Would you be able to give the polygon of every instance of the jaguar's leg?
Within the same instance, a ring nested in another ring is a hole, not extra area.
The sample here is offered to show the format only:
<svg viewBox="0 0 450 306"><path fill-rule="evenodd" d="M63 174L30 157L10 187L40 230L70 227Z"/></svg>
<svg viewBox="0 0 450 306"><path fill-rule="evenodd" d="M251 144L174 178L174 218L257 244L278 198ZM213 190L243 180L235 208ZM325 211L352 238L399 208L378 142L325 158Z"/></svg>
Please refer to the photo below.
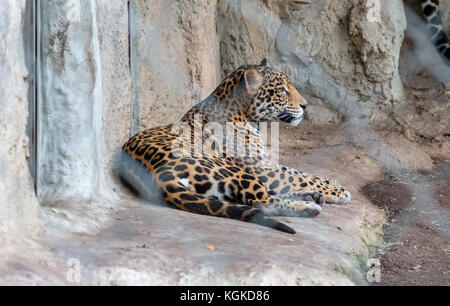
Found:
<svg viewBox="0 0 450 306"><path fill-rule="evenodd" d="M282 216L293 216L308 217L318 215L322 209L312 198L310 200L306 199L302 201L290 199L284 199L270 194L262 182L259 181L257 177L249 173L241 172L219 182L218 189L220 195L226 200L235 202L236 201L255 207L259 208L271 215Z"/></svg>
<svg viewBox="0 0 450 306"><path fill-rule="evenodd" d="M181 159L172 170L174 172L171 176L188 189L203 197L211 197L231 203L243 204L262 209L274 215L301 216L313 216L318 215L321 211L321 207L313 201L298 201L272 196L262 182L259 181L257 177L247 172L236 164L229 160L227 161L220 158ZM205 175L207 170L210 175Z"/></svg>
<svg viewBox="0 0 450 306"><path fill-rule="evenodd" d="M268 190L269 194L284 198L299 197L303 200L307 201L313 199L316 203L345 204L351 200L351 193L334 180L330 179L326 179L307 174L291 168L275 165L260 167L252 166L252 173L265 185Z"/></svg>

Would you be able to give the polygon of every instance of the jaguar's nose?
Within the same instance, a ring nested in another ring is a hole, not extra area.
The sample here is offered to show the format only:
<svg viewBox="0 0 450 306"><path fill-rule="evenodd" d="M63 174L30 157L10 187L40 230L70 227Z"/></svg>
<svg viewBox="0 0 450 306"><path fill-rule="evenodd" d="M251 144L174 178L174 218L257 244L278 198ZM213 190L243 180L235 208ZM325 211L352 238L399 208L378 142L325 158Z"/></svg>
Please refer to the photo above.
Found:
<svg viewBox="0 0 450 306"><path fill-rule="evenodd" d="M307 106L307 104L304 104L300 105L303 110L306 110Z"/></svg>

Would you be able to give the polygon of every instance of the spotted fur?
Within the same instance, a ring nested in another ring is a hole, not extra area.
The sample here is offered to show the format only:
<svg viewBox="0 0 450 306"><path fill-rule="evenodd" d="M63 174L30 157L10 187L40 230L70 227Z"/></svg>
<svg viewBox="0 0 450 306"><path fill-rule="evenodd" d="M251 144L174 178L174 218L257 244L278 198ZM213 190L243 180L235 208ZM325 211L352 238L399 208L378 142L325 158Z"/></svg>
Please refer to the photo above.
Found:
<svg viewBox="0 0 450 306"><path fill-rule="evenodd" d="M450 43L447 34L443 31L442 26L442 17L439 8L439 0L420 0L421 7L422 13L424 17L427 22L427 27L430 34L430 38L436 47L438 51L449 67L450 65Z"/></svg>
<svg viewBox="0 0 450 306"><path fill-rule="evenodd" d="M286 75L269 67L265 60L259 65L250 65L242 66L225 78L211 95L188 111L178 123L142 131L130 139L123 147L122 178L145 199L153 201L161 199L171 207L202 214L244 220L290 233L296 233L293 229L271 217L277 215L292 216L317 216L321 211L322 202L341 204L347 203L352 198L348 191L333 180L325 179L273 163L269 159L264 149L264 143L258 130L249 122L277 120L295 125L300 123L307 105L306 100L300 95ZM214 128L243 136L244 141L239 145L215 138L213 130L206 127L213 123ZM210 154L203 154L201 145L194 141L199 138L209 145ZM190 132L186 133L178 127L190 127ZM231 128L227 121L235 124ZM194 132L197 127L201 133Z"/></svg>

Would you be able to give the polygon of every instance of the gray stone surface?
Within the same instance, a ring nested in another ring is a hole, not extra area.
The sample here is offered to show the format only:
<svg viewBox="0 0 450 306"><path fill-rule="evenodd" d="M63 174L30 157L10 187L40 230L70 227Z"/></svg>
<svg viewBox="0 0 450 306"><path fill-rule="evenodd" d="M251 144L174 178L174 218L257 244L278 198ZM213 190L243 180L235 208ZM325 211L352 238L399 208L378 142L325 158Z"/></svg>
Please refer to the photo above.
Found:
<svg viewBox="0 0 450 306"><path fill-rule="evenodd" d="M102 76L95 2L63 1L56 0L41 2L41 57L39 90L40 94L38 130L38 190L41 201L46 202L60 198L92 199L102 194L105 187L101 156L102 150Z"/></svg>
<svg viewBox="0 0 450 306"><path fill-rule="evenodd" d="M113 188L117 188L121 185L117 180L113 170L115 168L114 161L121 146L130 136L131 116L131 94L132 86L130 72L129 60L128 1L120 1L96 0L97 11L98 35L100 50L100 54L102 78L102 100L103 104L102 125L102 161L104 168L106 185L114 184Z"/></svg>
<svg viewBox="0 0 450 306"><path fill-rule="evenodd" d="M26 129L28 112L27 91L28 87L27 82L29 76L25 64L23 40L23 31L25 8L22 2L16 1L1 1L0 6L0 52L2 56L0 60L0 171L0 250L0 262L4 262L10 254L15 252L16 248L24 247L30 243L26 238L33 237L38 231L39 224L36 217L36 212L38 204L34 194L33 186L28 164L29 156L29 140L26 134ZM25 231L26 235L22 235Z"/></svg>
<svg viewBox="0 0 450 306"><path fill-rule="evenodd" d="M166 1L162 0L142 1L130 1L131 42L134 47L131 53L133 89L132 101L133 105L132 124L132 134L136 133L142 129L157 126L178 120L189 108L210 94L217 85L220 78L219 44L216 32L215 8L215 2L198 0L192 1Z"/></svg>

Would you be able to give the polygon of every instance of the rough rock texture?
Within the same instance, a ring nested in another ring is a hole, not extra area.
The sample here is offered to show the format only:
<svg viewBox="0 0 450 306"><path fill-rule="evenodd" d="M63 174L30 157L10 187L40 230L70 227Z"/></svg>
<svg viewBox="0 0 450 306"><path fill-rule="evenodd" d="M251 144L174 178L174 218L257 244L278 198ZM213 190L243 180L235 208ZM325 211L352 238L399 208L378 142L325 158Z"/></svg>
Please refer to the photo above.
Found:
<svg viewBox="0 0 450 306"><path fill-rule="evenodd" d="M27 117L28 113L27 90L27 83L28 73L26 69L23 42L23 31L25 8L20 1L1 1L0 6L0 52L2 56L0 60L0 160L0 249L0 263L8 258L10 251L14 251L15 247L24 247L26 236L21 234L25 232L30 236L36 233L38 223L35 217L37 206L37 201L34 194L33 185L28 165L29 155L29 140L26 134Z"/></svg>
<svg viewBox="0 0 450 306"><path fill-rule="evenodd" d="M368 21L368 1L336 1L328 0L312 1L301 6L295 6L284 3L281 7L286 7L290 13L287 17L283 10L277 16L277 10L269 9L276 5L280 6L281 1L247 1L228 0L219 2L218 7L219 30L221 43L221 61L226 74L242 62L258 63L263 57L267 57L272 65L287 72L303 93L315 96L349 117L370 116L378 104L386 100L394 101L403 97L397 66L400 48L406 24L401 0L396 0L380 7L379 17ZM352 110L359 107L362 112ZM292 3L296 1L286 1Z"/></svg>
<svg viewBox="0 0 450 306"><path fill-rule="evenodd" d="M215 2L198 0L192 1L185 0L177 1L151 0L153 1L132 1L130 6L131 36L131 44L134 46L131 53L133 89L132 103L133 107L132 122L132 134L136 133L142 129L162 125L178 120L190 107L208 96L217 85L220 77L219 72L220 63L215 18Z"/></svg>
<svg viewBox="0 0 450 306"><path fill-rule="evenodd" d="M97 14L98 38L100 49L100 54L102 78L102 92L103 104L102 127L102 138L103 142L102 155L107 181L116 177L112 172L114 165L113 161L120 146L127 140L130 135L131 89L131 82L129 60L128 25L128 12L127 5L128 1L124 0L119 1L97 0Z"/></svg>
<svg viewBox="0 0 450 306"><path fill-rule="evenodd" d="M100 49L101 68L102 76L102 100L103 104L102 125L102 138L103 142L102 153L102 160L105 170L105 178L108 185L112 179L116 182L116 176L112 171L117 153L121 146L130 137L131 115L131 80L129 62L129 54L128 9L127 0L116 1L100 0L96 1L97 9L98 37Z"/></svg>
<svg viewBox="0 0 450 306"><path fill-rule="evenodd" d="M65 198L90 199L101 194L104 186L101 156L102 108L102 87L100 53L98 42L98 31L96 17L96 5L92 1L83 6L79 1L56 1L45 1L41 5L41 60L40 81L39 127L38 190L40 198L45 202L57 198Z"/></svg>

